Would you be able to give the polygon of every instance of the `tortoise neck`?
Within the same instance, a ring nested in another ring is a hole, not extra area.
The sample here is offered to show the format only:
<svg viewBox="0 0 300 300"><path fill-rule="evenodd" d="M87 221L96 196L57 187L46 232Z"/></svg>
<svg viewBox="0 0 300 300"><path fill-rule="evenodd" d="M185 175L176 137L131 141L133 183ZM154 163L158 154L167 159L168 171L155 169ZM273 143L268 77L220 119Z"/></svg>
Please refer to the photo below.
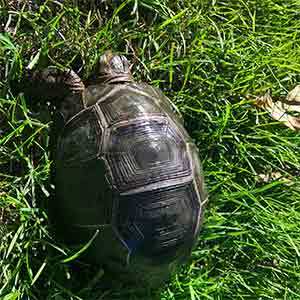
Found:
<svg viewBox="0 0 300 300"><path fill-rule="evenodd" d="M115 75L111 75L111 74L99 76L96 80L97 83L103 83L108 84L121 83L134 82L133 78L132 78L131 74L127 73L123 73L121 74Z"/></svg>

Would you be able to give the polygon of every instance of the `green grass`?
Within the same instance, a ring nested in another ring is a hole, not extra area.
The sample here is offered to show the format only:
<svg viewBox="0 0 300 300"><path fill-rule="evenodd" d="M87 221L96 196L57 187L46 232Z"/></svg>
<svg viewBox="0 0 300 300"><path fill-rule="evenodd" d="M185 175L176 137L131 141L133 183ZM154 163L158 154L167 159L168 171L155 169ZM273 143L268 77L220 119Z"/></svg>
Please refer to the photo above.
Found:
<svg viewBox="0 0 300 300"><path fill-rule="evenodd" d="M299 182L300 158L299 152L300 135L272 120L267 114L253 106L248 95L260 95L271 88L274 96L284 95L300 81L300 27L299 20L300 2L296 0L236 0L224 1L212 0L176 1L140 0L102 4L98 1L43 1L38 5L29 4L37 1L0 1L0 27L12 33L0 33L0 221L6 223L8 230L0 244L0 299L10 300L19 299L91 299L148 299L179 300L220 299L300 299L300 186ZM35 114L26 99L13 93L14 85L9 83L23 78L25 67L40 68L49 65L71 67L86 80L92 75L98 58L108 48L125 54L135 63L134 76L161 88L178 107L184 116L186 127L198 146L203 163L210 200L199 240L188 265L182 269L162 291L144 294L129 288L105 289L105 279L91 279L95 274L85 266L70 265L61 261L74 254L53 240L48 231L46 205L52 188L49 183L50 158L47 149L49 125L46 114ZM261 181L259 175L279 172L282 177L266 182Z"/></svg>

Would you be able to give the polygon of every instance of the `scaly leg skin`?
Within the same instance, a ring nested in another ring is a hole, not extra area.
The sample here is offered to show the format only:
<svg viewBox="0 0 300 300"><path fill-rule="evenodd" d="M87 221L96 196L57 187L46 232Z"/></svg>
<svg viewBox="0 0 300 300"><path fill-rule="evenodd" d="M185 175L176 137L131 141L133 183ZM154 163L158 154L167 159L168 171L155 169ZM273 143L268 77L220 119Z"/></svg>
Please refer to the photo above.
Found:
<svg viewBox="0 0 300 300"><path fill-rule="evenodd" d="M28 71L29 80L24 92L30 97L37 98L41 101L50 101L51 105L55 107L57 111L61 113L65 123L74 115L83 109L84 107L82 99L82 94L85 88L84 84L78 75L74 71L69 69L63 70L53 67L49 67L40 71Z"/></svg>
<svg viewBox="0 0 300 300"><path fill-rule="evenodd" d="M50 104L50 109L52 112L52 120L49 145L51 155L51 159L53 159L52 155L55 151L57 143L57 139L67 121L84 108L82 96L85 87L81 79L73 70L67 69L63 70L53 67L49 67L43 70L34 71L28 70L24 80L19 88L19 91L24 93L28 101L34 106L36 105L39 111L43 110L43 106L45 107L48 101ZM51 177L54 177L54 168L52 168Z"/></svg>
<svg viewBox="0 0 300 300"><path fill-rule="evenodd" d="M82 95L85 87L81 79L73 70L67 69L63 70L53 67L49 67L40 71L35 71L28 74L30 79L30 85L25 92L28 96L34 98L43 103L50 102L50 107L53 112L52 119L52 123L50 133L50 149L55 150L57 139L67 121L84 108Z"/></svg>
<svg viewBox="0 0 300 300"><path fill-rule="evenodd" d="M60 136L67 121L84 108L82 95L85 87L79 76L72 70L60 70L56 68L50 67L41 71L36 71L31 73L30 81L33 85L31 89L31 96L33 91L35 95L33 98L44 103L48 101L50 102L50 108L53 112L50 133L49 145L50 153L50 158L53 162L50 171L50 181L54 184L56 175L55 174L55 154L57 150L57 144L59 136ZM51 199L48 204L49 215L55 215L55 205L53 206L55 195L55 189L51 194Z"/></svg>

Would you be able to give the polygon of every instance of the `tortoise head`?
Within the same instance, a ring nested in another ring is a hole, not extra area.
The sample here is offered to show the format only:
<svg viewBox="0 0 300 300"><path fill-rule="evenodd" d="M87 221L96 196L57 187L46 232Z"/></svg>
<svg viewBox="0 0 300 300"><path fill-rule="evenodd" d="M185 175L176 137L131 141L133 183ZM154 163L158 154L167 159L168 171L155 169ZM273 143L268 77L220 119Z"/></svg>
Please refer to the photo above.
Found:
<svg viewBox="0 0 300 300"><path fill-rule="evenodd" d="M100 80L106 83L126 82L130 82L133 81L132 76L131 78L130 64L126 57L122 55L118 55L114 54L110 51L106 51L100 58L99 64Z"/></svg>

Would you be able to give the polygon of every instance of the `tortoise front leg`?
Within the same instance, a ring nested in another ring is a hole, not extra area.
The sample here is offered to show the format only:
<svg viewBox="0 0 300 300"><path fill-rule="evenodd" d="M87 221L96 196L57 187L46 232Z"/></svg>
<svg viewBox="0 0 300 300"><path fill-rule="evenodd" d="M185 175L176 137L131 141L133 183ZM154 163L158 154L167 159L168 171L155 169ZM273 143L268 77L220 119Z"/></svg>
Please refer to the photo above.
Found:
<svg viewBox="0 0 300 300"><path fill-rule="evenodd" d="M57 86L55 90L48 90L48 94L52 96L58 95L58 96L62 93L57 88L62 88L64 93L81 93L85 88L83 83L79 76L72 70L70 69L61 70L55 67L49 67L45 69L40 71L34 71L31 76L31 79L37 83L45 84L49 86L49 88Z"/></svg>
<svg viewBox="0 0 300 300"><path fill-rule="evenodd" d="M84 107L82 96L85 87L81 79L73 70L67 69L63 70L53 67L49 67L40 71L34 71L28 70L24 80L21 85L21 90L25 95L27 97L36 104L45 104L50 101L52 108L61 113L65 122L69 120L74 115L83 109Z"/></svg>
<svg viewBox="0 0 300 300"><path fill-rule="evenodd" d="M49 67L45 69L36 71L28 70L20 84L16 85L18 92L22 92L26 97L29 104L33 110L39 114L44 111L49 112L47 102L50 102L51 119L52 119L50 134L50 142L49 146L51 150L51 155L55 150L58 136L60 135L67 121L84 108L82 95L85 87L81 79L73 70L67 69L63 70L53 67ZM50 120L43 120L49 122Z"/></svg>

